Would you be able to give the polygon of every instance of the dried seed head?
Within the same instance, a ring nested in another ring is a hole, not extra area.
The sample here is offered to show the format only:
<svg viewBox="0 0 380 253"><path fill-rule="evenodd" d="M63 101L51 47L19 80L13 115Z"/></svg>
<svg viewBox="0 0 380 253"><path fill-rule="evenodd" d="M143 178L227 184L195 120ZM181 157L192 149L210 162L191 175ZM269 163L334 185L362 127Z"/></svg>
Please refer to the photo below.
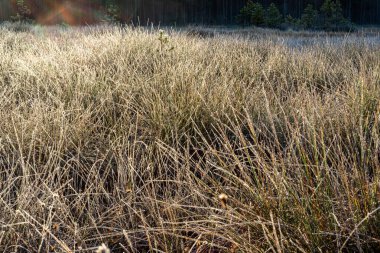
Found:
<svg viewBox="0 0 380 253"><path fill-rule="evenodd" d="M102 244L102 245L98 247L98 250L97 248L96 253L111 253L110 249L103 243Z"/></svg>
<svg viewBox="0 0 380 253"><path fill-rule="evenodd" d="M227 204L228 196L225 194L223 193L219 195L218 198L220 201L223 208L227 208Z"/></svg>
<svg viewBox="0 0 380 253"><path fill-rule="evenodd" d="M223 193L218 196L219 200L221 200L222 202L222 200L226 201L228 198L229 197L225 194Z"/></svg>
<svg viewBox="0 0 380 253"><path fill-rule="evenodd" d="M230 248L230 252L232 253L236 253L237 252L239 248L237 244L233 243Z"/></svg>
<svg viewBox="0 0 380 253"><path fill-rule="evenodd" d="M52 225L52 229L55 231L58 231L60 227L60 224L59 223L55 223Z"/></svg>

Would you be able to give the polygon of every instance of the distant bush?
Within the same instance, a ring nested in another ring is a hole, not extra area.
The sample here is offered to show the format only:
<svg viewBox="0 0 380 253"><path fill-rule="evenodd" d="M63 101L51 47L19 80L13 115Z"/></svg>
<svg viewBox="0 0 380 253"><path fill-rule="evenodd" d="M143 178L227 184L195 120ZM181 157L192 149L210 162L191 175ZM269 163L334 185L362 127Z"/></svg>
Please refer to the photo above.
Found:
<svg viewBox="0 0 380 253"><path fill-rule="evenodd" d="M186 35L189 37L200 38L198 39L207 38L213 38L215 36L215 32L214 31L210 31L205 29L193 28L190 27L186 32Z"/></svg>

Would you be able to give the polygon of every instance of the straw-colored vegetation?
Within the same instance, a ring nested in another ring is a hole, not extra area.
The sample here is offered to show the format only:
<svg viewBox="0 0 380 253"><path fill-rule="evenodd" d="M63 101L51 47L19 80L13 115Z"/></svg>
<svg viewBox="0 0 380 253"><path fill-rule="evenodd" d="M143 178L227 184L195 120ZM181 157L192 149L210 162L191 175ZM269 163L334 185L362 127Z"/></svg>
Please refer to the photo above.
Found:
<svg viewBox="0 0 380 253"><path fill-rule="evenodd" d="M378 38L352 34L345 37L328 37L323 35L244 31L231 35L211 34L207 31L169 32L127 28L32 28L27 31L15 32L9 27L2 27L0 34L0 251L37 252L75 252L96 249L104 243L113 252L299 252L375 251L380 249L380 46Z"/></svg>

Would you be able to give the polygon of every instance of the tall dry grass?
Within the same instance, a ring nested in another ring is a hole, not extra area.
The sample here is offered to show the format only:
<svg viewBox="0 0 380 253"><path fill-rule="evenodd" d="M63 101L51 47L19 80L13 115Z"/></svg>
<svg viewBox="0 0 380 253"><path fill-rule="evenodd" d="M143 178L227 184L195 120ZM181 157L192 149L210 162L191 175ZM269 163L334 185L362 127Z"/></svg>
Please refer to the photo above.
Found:
<svg viewBox="0 0 380 253"><path fill-rule="evenodd" d="M379 38L354 34L336 37L326 35L250 32L221 35L215 34L171 31L167 42L160 39L157 30L125 28L79 28L64 29L35 27L19 33L2 26L0 35L0 252L76 252L96 250L103 242L114 252L332 252L342 251L373 252L380 249L380 47Z"/></svg>

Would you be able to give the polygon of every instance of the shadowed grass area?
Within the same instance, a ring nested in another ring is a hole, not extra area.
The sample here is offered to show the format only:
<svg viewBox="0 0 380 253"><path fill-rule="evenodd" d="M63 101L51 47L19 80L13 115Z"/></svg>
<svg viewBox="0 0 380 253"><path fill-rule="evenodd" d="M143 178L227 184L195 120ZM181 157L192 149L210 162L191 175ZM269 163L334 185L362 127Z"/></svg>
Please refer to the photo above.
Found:
<svg viewBox="0 0 380 253"><path fill-rule="evenodd" d="M95 249L104 242L114 252L344 252L348 251L369 252L379 250L380 218L380 41L378 35L365 36L355 33L333 37L323 33L306 36L260 30L229 34L213 32L211 37L184 31L169 31L167 40L155 30L135 28L98 27L65 29L34 27L18 32L2 26L0 35L0 251L40 251L72 252Z"/></svg>

